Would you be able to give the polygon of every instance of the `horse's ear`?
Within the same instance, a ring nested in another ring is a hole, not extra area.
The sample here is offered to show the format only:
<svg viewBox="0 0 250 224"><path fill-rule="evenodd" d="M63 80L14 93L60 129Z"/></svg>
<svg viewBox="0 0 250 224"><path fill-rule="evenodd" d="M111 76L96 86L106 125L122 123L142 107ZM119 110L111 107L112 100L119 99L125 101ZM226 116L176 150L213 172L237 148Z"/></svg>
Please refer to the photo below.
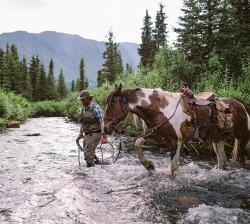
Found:
<svg viewBox="0 0 250 224"><path fill-rule="evenodd" d="M118 94L121 94L122 90L122 84L120 83L119 87L117 87L115 91L117 95Z"/></svg>
<svg viewBox="0 0 250 224"><path fill-rule="evenodd" d="M115 91L118 87L115 83Z"/></svg>

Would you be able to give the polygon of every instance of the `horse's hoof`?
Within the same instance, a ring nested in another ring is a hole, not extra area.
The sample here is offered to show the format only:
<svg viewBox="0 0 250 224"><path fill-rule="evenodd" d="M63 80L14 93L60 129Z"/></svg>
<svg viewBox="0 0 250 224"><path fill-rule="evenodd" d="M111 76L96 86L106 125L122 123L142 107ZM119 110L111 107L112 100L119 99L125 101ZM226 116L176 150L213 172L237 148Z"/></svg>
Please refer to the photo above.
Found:
<svg viewBox="0 0 250 224"><path fill-rule="evenodd" d="M146 169L150 171L151 170L155 170L155 167L153 163L154 162L148 161L147 162L143 164Z"/></svg>

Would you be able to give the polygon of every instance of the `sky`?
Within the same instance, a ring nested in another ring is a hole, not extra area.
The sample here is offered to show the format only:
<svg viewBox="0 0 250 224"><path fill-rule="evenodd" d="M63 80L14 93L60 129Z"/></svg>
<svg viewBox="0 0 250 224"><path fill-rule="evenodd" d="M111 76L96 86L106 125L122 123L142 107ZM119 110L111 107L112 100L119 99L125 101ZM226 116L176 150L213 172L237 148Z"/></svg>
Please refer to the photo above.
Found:
<svg viewBox="0 0 250 224"><path fill-rule="evenodd" d="M153 24L155 21L156 12L160 9L159 4L160 2L165 6L164 11L167 17L166 21L168 34L168 40L171 44L176 38L176 35L173 31L173 27L177 27L178 18L181 14L182 0L0 0L0 34L5 33L19 31L26 31L30 33L40 33L44 31L53 31L71 34L75 34L87 39L91 39L99 41L107 41L108 32L112 29L116 43L123 42L128 42L141 43L141 29L143 26L143 21L147 10L152 19Z"/></svg>

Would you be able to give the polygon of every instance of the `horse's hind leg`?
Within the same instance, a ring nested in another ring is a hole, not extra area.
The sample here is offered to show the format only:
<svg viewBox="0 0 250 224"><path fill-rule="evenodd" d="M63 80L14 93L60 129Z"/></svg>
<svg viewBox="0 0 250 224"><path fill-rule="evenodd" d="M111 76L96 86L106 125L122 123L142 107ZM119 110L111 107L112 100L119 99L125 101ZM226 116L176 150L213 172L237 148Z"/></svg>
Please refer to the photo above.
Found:
<svg viewBox="0 0 250 224"><path fill-rule="evenodd" d="M215 152L217 156L218 166L219 169L225 169L226 163L226 156L224 148L225 141L221 141L217 143L213 143L213 147Z"/></svg>
<svg viewBox="0 0 250 224"><path fill-rule="evenodd" d="M178 172L179 166L180 151L182 143L179 141L177 142L177 146L176 150L173 150L173 153L171 155L171 171L172 175L176 176L177 172Z"/></svg>
<svg viewBox="0 0 250 224"><path fill-rule="evenodd" d="M143 144L146 140L142 137L140 138L138 138L135 143L135 147L138 154L139 160L142 165L148 170L153 170L155 169L154 165L151 161L146 159L144 156L143 150L142 147Z"/></svg>

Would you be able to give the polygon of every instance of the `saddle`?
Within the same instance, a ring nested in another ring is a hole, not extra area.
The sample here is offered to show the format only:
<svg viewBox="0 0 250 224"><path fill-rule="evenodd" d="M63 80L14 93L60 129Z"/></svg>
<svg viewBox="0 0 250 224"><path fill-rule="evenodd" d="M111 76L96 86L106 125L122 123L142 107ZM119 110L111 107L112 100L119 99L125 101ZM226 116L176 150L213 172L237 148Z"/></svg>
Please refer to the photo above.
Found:
<svg viewBox="0 0 250 224"><path fill-rule="evenodd" d="M229 105L223 102L216 97L215 93L211 92L202 92L196 95L183 94L181 99L181 103L182 107L184 113L186 113L191 116L191 124L195 130L194 137L195 141L199 139L199 129L209 130L214 116L217 118L218 126L222 131L227 131L231 129L233 124L233 116L232 111L229 106Z"/></svg>

